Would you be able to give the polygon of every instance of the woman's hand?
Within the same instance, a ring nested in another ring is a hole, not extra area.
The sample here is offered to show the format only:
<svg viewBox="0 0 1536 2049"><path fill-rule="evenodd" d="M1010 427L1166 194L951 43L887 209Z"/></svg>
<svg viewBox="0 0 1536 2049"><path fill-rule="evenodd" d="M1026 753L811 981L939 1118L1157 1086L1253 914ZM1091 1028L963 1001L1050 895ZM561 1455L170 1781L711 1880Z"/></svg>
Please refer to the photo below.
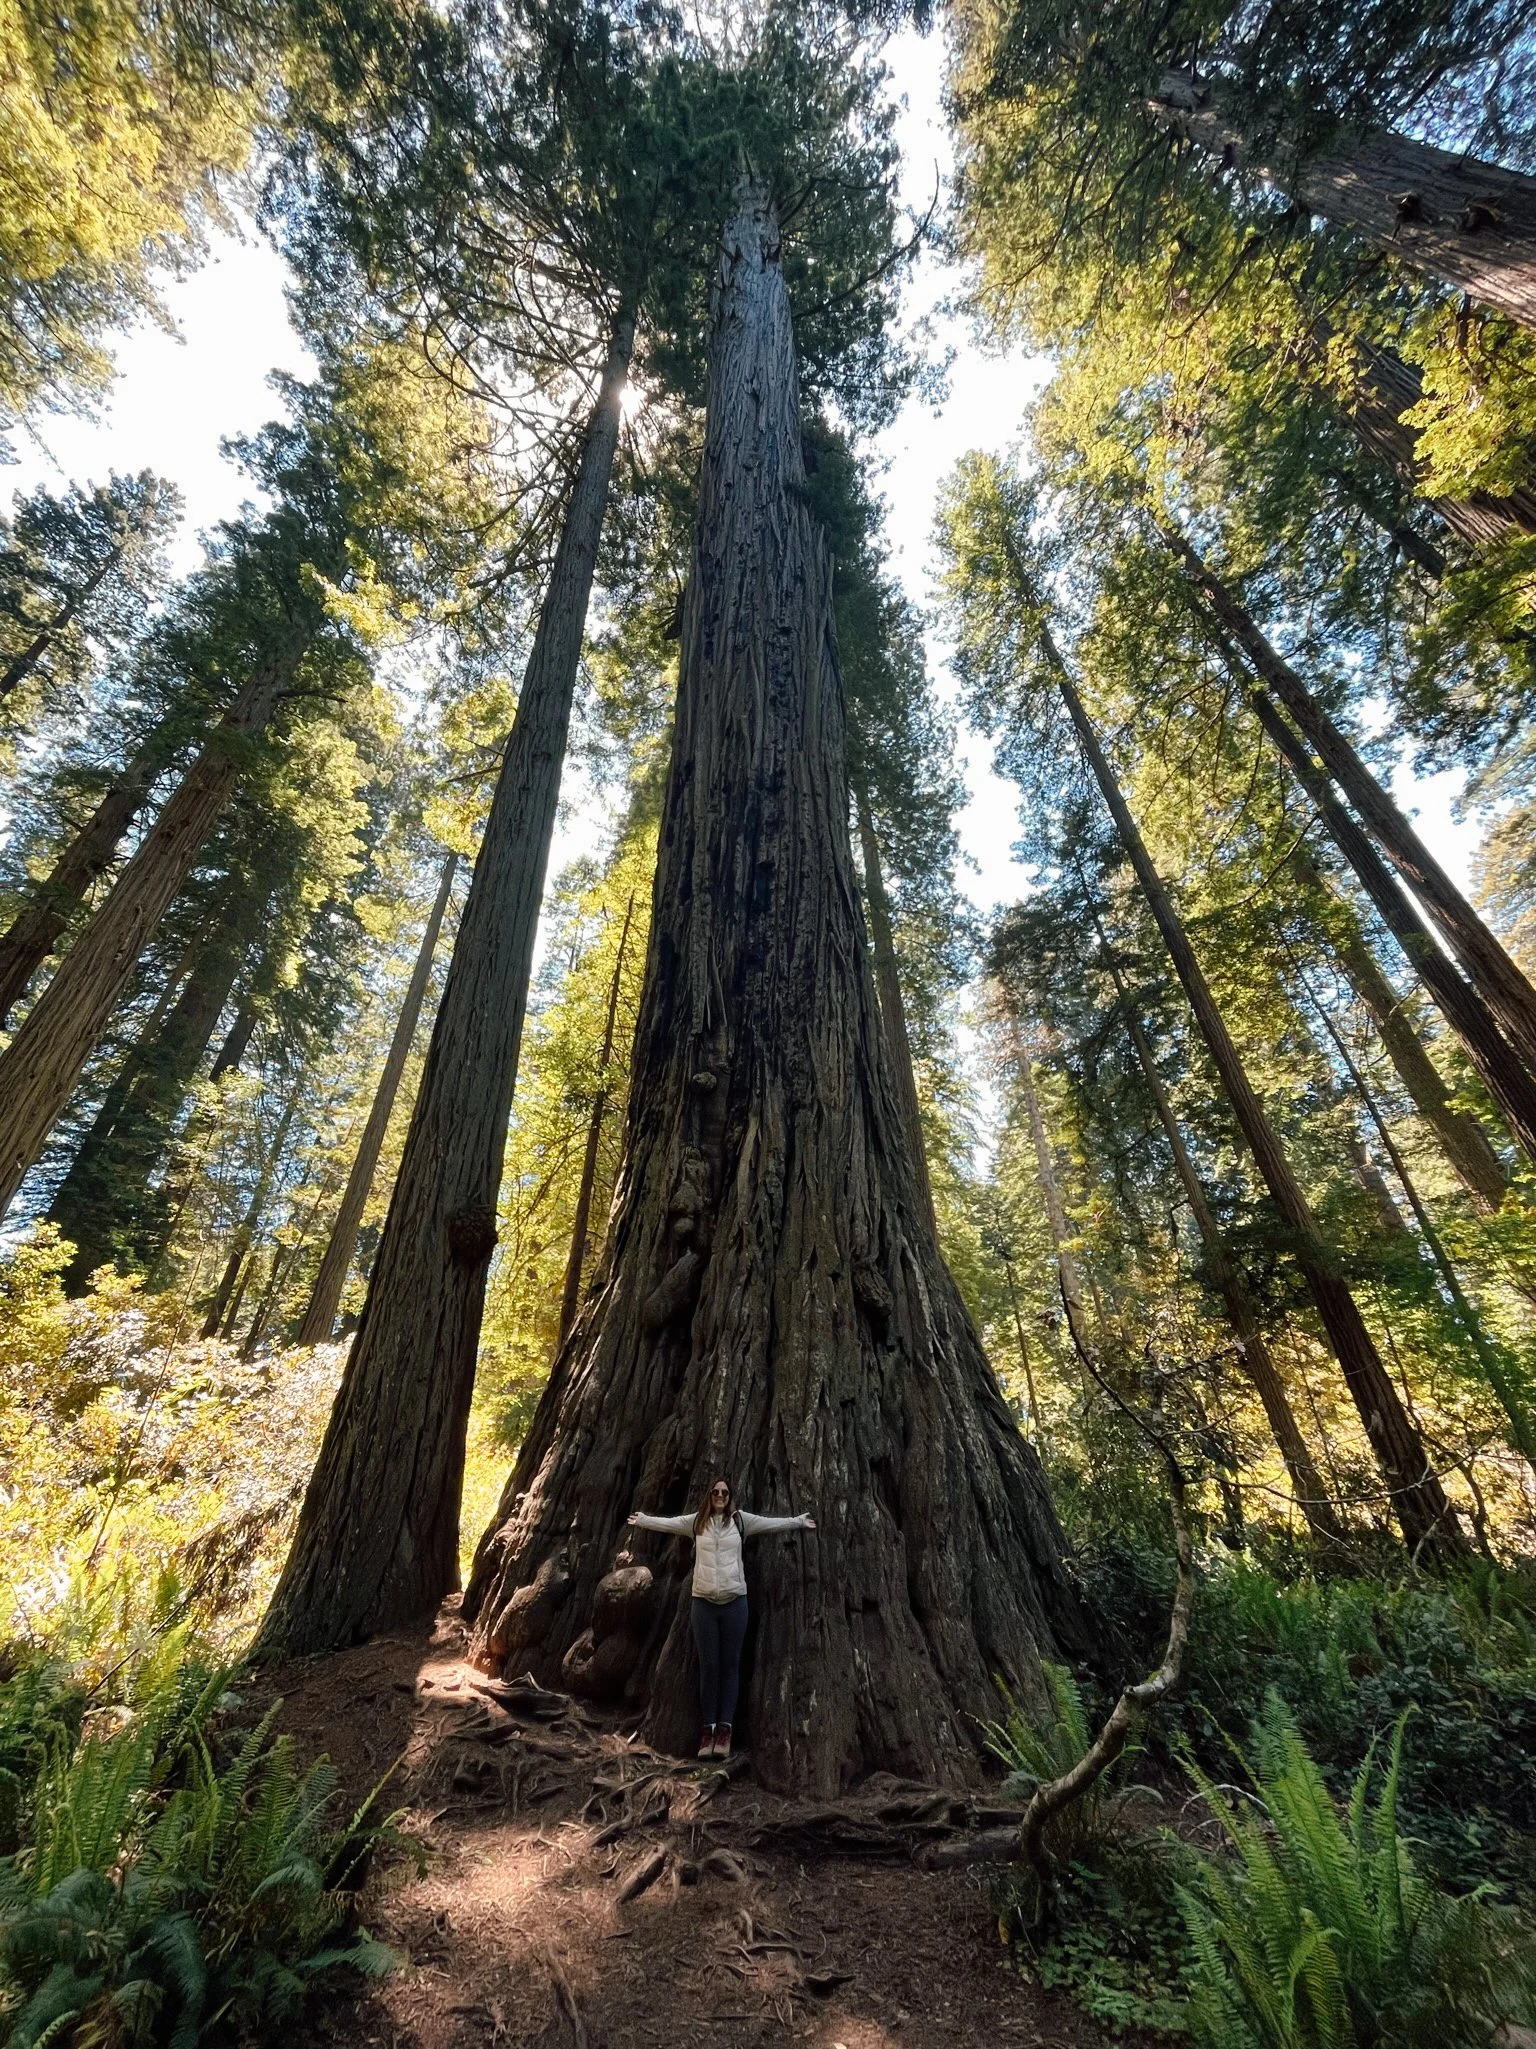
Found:
<svg viewBox="0 0 1536 2049"><path fill-rule="evenodd" d="M810 1530L815 1530L817 1526L814 1517L806 1515L803 1521L803 1527Z"/></svg>
<svg viewBox="0 0 1536 2049"><path fill-rule="evenodd" d="M639 1522L639 1515L636 1513L631 1513L628 1517L627 1521L629 1526L638 1526Z"/></svg>

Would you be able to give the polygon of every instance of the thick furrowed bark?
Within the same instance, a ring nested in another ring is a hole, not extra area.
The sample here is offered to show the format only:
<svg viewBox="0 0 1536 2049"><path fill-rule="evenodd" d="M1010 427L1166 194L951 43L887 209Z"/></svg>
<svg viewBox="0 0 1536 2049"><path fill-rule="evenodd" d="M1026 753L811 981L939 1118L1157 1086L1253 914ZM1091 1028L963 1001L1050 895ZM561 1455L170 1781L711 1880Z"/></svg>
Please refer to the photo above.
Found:
<svg viewBox="0 0 1536 2049"><path fill-rule="evenodd" d="M1407 265L1529 327L1536 327L1536 179L1502 166L1451 153L1390 130L1341 142L1309 156L1283 151L1274 162L1255 162L1247 138L1212 104L1210 84L1175 71L1165 76L1152 103L1154 113L1174 125L1202 150L1224 162L1237 163L1290 196L1306 211L1356 232Z"/></svg>
<svg viewBox="0 0 1536 2049"><path fill-rule="evenodd" d="M936 1230L922 1122L889 905L871 805L862 783L854 782L853 791L860 836L860 849L873 949L876 985L882 1022L886 1033L892 1076L908 1126L914 1169L932 1227Z"/></svg>
<svg viewBox="0 0 1536 2049"><path fill-rule="evenodd" d="M251 677L167 803L96 914L71 949L0 1059L0 1215L8 1210L27 1171L34 1164L128 982L140 954L194 866L199 853L239 782L243 749L272 716L297 659L296 653L268 664Z"/></svg>
<svg viewBox="0 0 1536 2049"><path fill-rule="evenodd" d="M976 1768L979 1719L995 1713L994 1674L1036 1699L1039 1651L1085 1651L1087 1631L1061 1567L1062 1543L1038 1466L1004 1402L932 1238L882 1037L849 840L844 718L827 551L805 505L793 344L771 206L751 193L724 235L695 559L684 606L677 714L621 1178L599 1285L563 1350L465 1595L480 1661L532 1669L594 1694L644 1703L650 1736L676 1748L695 1732L685 1545L644 1538L645 1566L613 1576L631 1506L678 1506L723 1471L753 1506L815 1508L819 1529L750 1548L755 1625L744 1717L762 1777L828 1792L873 1765L931 1778Z"/></svg>
<svg viewBox="0 0 1536 2049"><path fill-rule="evenodd" d="M1339 1273L1278 1138L1252 1086L1182 924L1131 813L1093 725L1054 641L1045 633L1044 644L1078 740L1168 951L1215 1067L1266 1187L1291 1235L1291 1245L1389 1489L1392 1503L1412 1550L1452 1560L1466 1555L1464 1534L1348 1288ZM1031 590L1021 573L1021 589Z"/></svg>
<svg viewBox="0 0 1536 2049"><path fill-rule="evenodd" d="M457 857L450 853L444 862L437 896L431 909L377 1089L295 1342L301 1346L329 1343L356 1245L358 1234L401 1081L419 1021L436 946L457 867Z"/></svg>
<svg viewBox="0 0 1536 2049"><path fill-rule="evenodd" d="M92 814L61 854L47 878L36 886L31 900L21 908L0 940L0 1026L26 991L32 977L54 947L91 886L109 866L123 838L146 801L163 761L159 750L146 748L124 769L120 781L105 793Z"/></svg>
<svg viewBox="0 0 1536 2049"><path fill-rule="evenodd" d="M1345 808L1303 742L1264 690L1253 688L1249 699L1262 727L1270 735L1313 804L1338 849L1463 1046L1523 1150L1536 1162L1536 1082L1505 1038L1497 1020L1440 946L1362 828Z"/></svg>
<svg viewBox="0 0 1536 2049"><path fill-rule="evenodd" d="M1176 528L1159 521L1162 536L1208 606L1301 731L1381 849L1411 889L1495 1017L1509 1043L1532 1076L1536 1076L1536 991L1346 738L1246 610Z"/></svg>
<svg viewBox="0 0 1536 2049"><path fill-rule="evenodd" d="M401 1163L358 1330L287 1563L261 1632L262 1647L298 1653L334 1648L429 1611L457 1584L459 1511L466 1435L488 1264L496 1242L496 1208L546 865L553 830L583 632L608 492L633 332L628 315L616 329L572 493L491 812L463 912Z"/></svg>

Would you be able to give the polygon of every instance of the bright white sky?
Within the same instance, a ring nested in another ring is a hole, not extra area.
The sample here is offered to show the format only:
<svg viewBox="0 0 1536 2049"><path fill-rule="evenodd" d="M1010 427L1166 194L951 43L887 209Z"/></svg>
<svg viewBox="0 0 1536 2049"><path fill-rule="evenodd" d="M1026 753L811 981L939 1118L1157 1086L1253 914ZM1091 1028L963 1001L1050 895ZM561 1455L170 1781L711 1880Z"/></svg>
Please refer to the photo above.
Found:
<svg viewBox="0 0 1536 2049"><path fill-rule="evenodd" d="M222 240L210 261L165 293L174 333L142 326L116 343L117 381L99 423L69 418L46 420L1 484L21 491L149 467L179 483L188 511L175 554L177 570L188 571L199 560L198 532L236 511L244 495L240 473L219 453L222 437L256 429L278 410L266 379L274 369L303 374L312 366L286 315L284 265L254 229L242 240ZM1017 438L1023 411L1044 374L1040 364L1025 358L1000 359L978 349L964 322L935 311L935 347L956 350L947 399L935 409L914 397L878 444L893 566L918 604L930 602L931 526L938 485L967 448L1002 449ZM985 741L965 730L962 751L970 797L959 824L968 867L962 883L983 911L1018 896L1025 880L1010 851L1016 832L1015 791L992 773ZM906 31L890 46L889 61L903 104L899 133L906 159L905 198L923 210L952 159L941 114L942 50L939 41ZM1398 796L1418 809L1421 828L1452 872L1464 880L1475 835L1450 819L1457 777L1417 778L1399 776ZM929 261L909 295L912 316L935 309L960 283L954 272ZM575 854L593 830L592 812L580 798L565 808L551 872ZM929 641L935 676L948 689L942 642Z"/></svg>

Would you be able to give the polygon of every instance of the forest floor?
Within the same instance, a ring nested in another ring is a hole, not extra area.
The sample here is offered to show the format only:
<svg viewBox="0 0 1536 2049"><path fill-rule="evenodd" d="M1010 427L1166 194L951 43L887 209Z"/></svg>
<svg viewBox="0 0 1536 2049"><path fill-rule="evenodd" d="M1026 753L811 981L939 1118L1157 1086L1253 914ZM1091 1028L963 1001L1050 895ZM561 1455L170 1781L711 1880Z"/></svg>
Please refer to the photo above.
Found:
<svg viewBox="0 0 1536 2049"><path fill-rule="evenodd" d="M1109 2039L1066 2000L1026 1980L1000 1942L989 1896L994 1865L970 1860L1004 1839L1011 1810L879 1775L834 1807L783 1800L753 1783L747 1755L724 1769L660 1756L636 1740L621 1721L525 1683L489 1683L463 1662L463 1628L446 1612L431 1633L376 1640L352 1651L266 1671L255 1706L282 1695L281 1722L306 1754L328 1753L355 1803L400 1759L384 1804L404 1808L399 1826L417 1856L394 1855L368 1880L362 1918L400 1957L398 1969L356 1995L331 1997L289 2041L363 2049L749 2049L1100 2049Z"/></svg>

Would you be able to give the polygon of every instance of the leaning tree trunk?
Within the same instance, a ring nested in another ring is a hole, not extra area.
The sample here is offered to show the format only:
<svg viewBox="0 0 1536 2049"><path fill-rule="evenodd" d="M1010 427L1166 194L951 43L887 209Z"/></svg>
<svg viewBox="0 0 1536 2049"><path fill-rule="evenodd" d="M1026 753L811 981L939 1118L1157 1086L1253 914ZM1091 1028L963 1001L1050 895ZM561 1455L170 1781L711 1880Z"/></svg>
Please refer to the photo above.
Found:
<svg viewBox="0 0 1536 2049"><path fill-rule="evenodd" d="M6 698L24 681L59 635L65 631L121 558L122 546L112 548L83 584L71 592L54 617L38 630L29 644L9 660L0 671L0 700Z"/></svg>
<svg viewBox="0 0 1536 2049"><path fill-rule="evenodd" d="M355 1338L288 1559L261 1631L262 1648L299 1653L337 1647L431 1610L458 1582L458 1529L465 1444L488 1266L497 1240L496 1210L533 953L587 609L617 442L634 322L627 312L616 326L584 445L501 773L457 935L399 1171Z"/></svg>
<svg viewBox="0 0 1536 2049"><path fill-rule="evenodd" d="M329 1343L356 1245L358 1234L409 1053L415 1037L440 931L456 872L457 856L451 852L444 861L437 895L430 912L375 1096L295 1341L300 1347Z"/></svg>
<svg viewBox="0 0 1536 2049"><path fill-rule="evenodd" d="M1508 1186L1507 1171L1477 1117L1454 1106L1451 1089L1426 1051L1400 997L1375 958L1352 907L1337 894L1304 847L1292 855L1292 865L1307 884L1332 899L1334 915L1323 925L1323 935L1355 994L1372 1019L1401 1084L1418 1112L1434 1133L1449 1163L1482 1210L1492 1213L1500 1207Z"/></svg>
<svg viewBox="0 0 1536 2049"><path fill-rule="evenodd" d="M918 1094L890 910L871 804L862 780L854 778L853 791L860 838L860 849L873 952L876 987L882 1024L887 1036L891 1072L908 1126L914 1168L932 1228L937 1229Z"/></svg>
<svg viewBox="0 0 1536 2049"><path fill-rule="evenodd" d="M23 995L35 973L49 955L95 881L106 871L165 764L163 749L150 744L135 755L57 859L47 878L39 882L0 940L0 1026Z"/></svg>
<svg viewBox="0 0 1536 2049"><path fill-rule="evenodd" d="M1346 811L1307 748L1265 692L1254 687L1249 700L1257 718L1292 769L1338 849L1457 1036L1523 1150L1536 1162L1536 1083L1476 990L1470 986L1434 939L1417 910L1353 816Z"/></svg>
<svg viewBox="0 0 1536 2049"><path fill-rule="evenodd" d="M1465 1556L1465 1538L1417 1432L1386 1369L1251 1082L1171 900L1130 811L1094 727L1052 637L1042 628L1042 642L1078 740L1183 986L1201 1034L1260 1173L1290 1237L1291 1250L1301 1270L1387 1484L1398 1519L1413 1551L1452 1560ZM1021 573L1021 589L1033 601L1031 586Z"/></svg>
<svg viewBox="0 0 1536 2049"><path fill-rule="evenodd" d="M1213 98L1215 83L1177 71L1165 75L1151 103L1153 114L1223 163L1235 163L1288 195L1303 210L1351 230L1410 267L1497 310L1524 327L1536 327L1536 179L1503 166L1452 153L1388 129L1356 138L1343 133L1332 146L1308 153L1282 145L1271 160L1256 161L1247 136L1224 116Z"/></svg>
<svg viewBox="0 0 1536 2049"><path fill-rule="evenodd" d="M598 1083L590 1111L562 1297L556 1351L562 1348L576 1320L589 1243L591 1211L596 1184L603 1126L609 1102L607 1072L611 1059L627 944L634 910L634 892L628 898L610 986L598 1066Z"/></svg>
<svg viewBox="0 0 1536 2049"><path fill-rule="evenodd" d="M1258 1394L1272 1434L1287 1469L1297 1506L1316 1535L1331 1547L1345 1543L1344 1530L1293 1411L1284 1383L1262 1330L1249 1291L1225 1241L1171 1103L1141 1021L1132 1008L1118 966L1110 956L1111 971L1127 1017L1128 1032L1201 1242L1206 1269L1221 1298L1243 1368Z"/></svg>
<svg viewBox="0 0 1536 2049"><path fill-rule="evenodd" d="M1041 1469L1006 1405L930 1230L880 1025L849 840L844 716L827 551L806 504L792 335L772 204L748 188L723 237L694 561L683 608L679 691L621 1179L599 1287L558 1361L466 1593L475 1658L643 1706L649 1738L674 1750L695 1733L686 1545L639 1539L646 1563L619 1569L631 1507L678 1509L720 1472L762 1510L816 1509L819 1529L748 1552L757 1634L743 1704L761 1777L827 1794L874 1766L935 1782L974 1768L999 1679L1030 1701L1040 1698L1039 1656L1088 1648Z"/></svg>
<svg viewBox="0 0 1536 2049"><path fill-rule="evenodd" d="M141 952L189 875L205 842L236 788L250 742L272 716L297 661L296 651L256 669L160 813L99 910L77 940L0 1059L0 1215L8 1210L27 1171L35 1163L129 980Z"/></svg>
<svg viewBox="0 0 1536 2049"><path fill-rule="evenodd" d="M1159 520L1161 536L1224 629L1240 647L1267 688L1288 713L1390 861L1411 888L1530 1073L1536 1077L1536 990L1433 855L1359 754L1241 604L1177 528Z"/></svg>

